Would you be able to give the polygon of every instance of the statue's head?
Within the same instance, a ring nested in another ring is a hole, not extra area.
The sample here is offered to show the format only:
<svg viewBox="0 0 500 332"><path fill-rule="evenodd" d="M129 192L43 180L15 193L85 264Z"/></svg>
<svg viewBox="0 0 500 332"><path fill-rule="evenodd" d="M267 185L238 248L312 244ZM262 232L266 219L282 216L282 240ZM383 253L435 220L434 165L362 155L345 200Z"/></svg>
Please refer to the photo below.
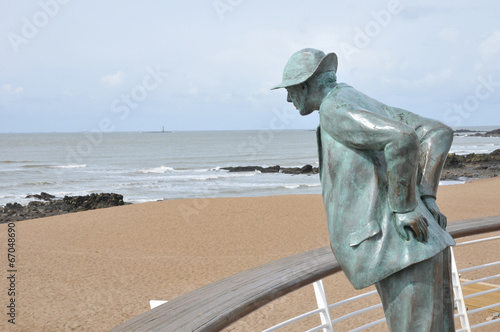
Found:
<svg viewBox="0 0 500 332"><path fill-rule="evenodd" d="M287 101L292 102L299 111L301 115L306 115L311 113L319 108L322 98L321 91L323 87L327 86L336 81L337 57L335 53L326 54L322 51L310 48L306 48L293 54L287 63L284 70L282 82L271 89L286 88L288 92Z"/></svg>
<svg viewBox="0 0 500 332"><path fill-rule="evenodd" d="M326 72L332 71L336 72L338 61L335 53L330 53L325 55L325 53L319 50L310 48L306 48L299 51L292 55L288 61L284 69L282 82L271 89L286 88L295 85L301 84L305 82L314 75Z"/></svg>

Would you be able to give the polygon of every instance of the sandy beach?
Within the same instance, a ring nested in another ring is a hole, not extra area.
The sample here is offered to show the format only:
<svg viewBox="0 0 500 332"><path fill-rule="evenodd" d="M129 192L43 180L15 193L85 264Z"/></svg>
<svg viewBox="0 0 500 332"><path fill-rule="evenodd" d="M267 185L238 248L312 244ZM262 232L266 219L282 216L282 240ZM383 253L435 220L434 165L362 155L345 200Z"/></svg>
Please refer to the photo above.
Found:
<svg viewBox="0 0 500 332"><path fill-rule="evenodd" d="M0 323L0 331L106 331L149 309L149 300L168 300L225 277L274 260L308 250L329 245L324 208L320 194L242 198L223 198L176 200L137 204L18 222L15 224L16 240L16 325L7 323L8 317L3 313ZM438 203L450 221L488 216L500 216L500 177L457 185L440 187ZM276 301L229 327L226 331L257 331L302 312L314 309L315 301L312 286L308 286L292 294ZM498 251L492 243L458 250L456 254L459 268L474 265L481 260L498 261ZM357 293L342 274L324 279L330 303ZM7 224L0 224L1 252L7 253ZM4 312L9 300L6 291L8 285L4 278L1 302ZM4 259L1 267L5 276L8 262ZM339 326L339 332L348 325Z"/></svg>

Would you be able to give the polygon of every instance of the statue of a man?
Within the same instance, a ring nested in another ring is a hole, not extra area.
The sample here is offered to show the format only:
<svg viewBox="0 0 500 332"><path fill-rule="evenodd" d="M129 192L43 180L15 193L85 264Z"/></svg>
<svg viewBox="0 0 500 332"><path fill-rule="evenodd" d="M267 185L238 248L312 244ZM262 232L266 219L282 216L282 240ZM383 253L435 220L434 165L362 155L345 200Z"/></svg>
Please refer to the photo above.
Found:
<svg viewBox="0 0 500 332"><path fill-rule="evenodd" d="M302 116L319 109L320 123L317 132L322 193L327 215L331 246L334 254L354 288L359 289L375 284L381 298L390 331L454 331L453 304L449 247L455 242L446 231L446 218L439 210L435 201L441 172L453 138L452 130L439 122L422 117L402 109L386 105L343 83L336 83L337 57L334 53L327 54L311 48L294 53L286 65L282 83L272 89L286 88L288 92L287 100L293 103Z"/></svg>

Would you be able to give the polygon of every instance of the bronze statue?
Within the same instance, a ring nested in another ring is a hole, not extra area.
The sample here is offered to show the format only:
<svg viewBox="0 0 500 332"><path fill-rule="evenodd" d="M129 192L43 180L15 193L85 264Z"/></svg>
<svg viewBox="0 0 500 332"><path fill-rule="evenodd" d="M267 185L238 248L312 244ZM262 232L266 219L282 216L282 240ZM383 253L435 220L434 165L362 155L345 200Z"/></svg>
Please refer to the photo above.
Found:
<svg viewBox="0 0 500 332"><path fill-rule="evenodd" d="M381 298L390 331L454 331L453 306L449 246L454 245L454 240L446 231L446 218L439 210L435 201L441 172L453 138L452 130L439 122L422 117L402 109L389 106L369 97L344 83L337 83L337 57L335 53L326 54L319 50L307 48L295 53L285 66L282 83L272 89L286 88L288 92L287 100L293 103L302 116L319 109L320 121L317 133L322 193L327 215L331 246L334 254L350 282L357 290L375 284Z"/></svg>

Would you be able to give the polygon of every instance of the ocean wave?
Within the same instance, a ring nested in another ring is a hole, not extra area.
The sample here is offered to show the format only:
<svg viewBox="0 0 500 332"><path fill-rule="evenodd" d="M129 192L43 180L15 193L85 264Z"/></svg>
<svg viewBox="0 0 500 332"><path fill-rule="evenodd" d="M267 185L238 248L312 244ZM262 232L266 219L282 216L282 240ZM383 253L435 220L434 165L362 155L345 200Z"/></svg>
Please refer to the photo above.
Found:
<svg viewBox="0 0 500 332"><path fill-rule="evenodd" d="M40 181L36 182L31 182L23 183L19 186L46 186L55 185L58 183L51 181Z"/></svg>
<svg viewBox="0 0 500 332"><path fill-rule="evenodd" d="M202 169L173 169L174 172L179 173L204 173L212 171L219 171L215 169L204 168Z"/></svg>
<svg viewBox="0 0 500 332"><path fill-rule="evenodd" d="M310 184L293 184L283 185L282 187L286 189L297 189L303 187L316 187L321 186L321 183L314 183Z"/></svg>
<svg viewBox="0 0 500 332"><path fill-rule="evenodd" d="M127 202L137 204L142 203L146 203L151 202L160 201L164 200L163 197L161 198L157 198L145 199L141 199L137 198L137 199L132 198L128 200L127 201Z"/></svg>
<svg viewBox="0 0 500 332"><path fill-rule="evenodd" d="M15 160L0 160L0 164L14 164L12 163L25 164L35 163L38 161L26 160L17 161Z"/></svg>
<svg viewBox="0 0 500 332"><path fill-rule="evenodd" d="M49 167L56 168L70 169L75 168L84 168L88 166L85 164L69 164L67 165L61 165L51 166Z"/></svg>
<svg viewBox="0 0 500 332"><path fill-rule="evenodd" d="M193 180L202 181L212 180L230 178L250 177L255 176L255 175L260 173L260 171L254 171L256 172L251 172L231 173L223 173L215 175L197 176L186 176Z"/></svg>
<svg viewBox="0 0 500 332"><path fill-rule="evenodd" d="M48 164L35 164L31 165L23 165L20 167L25 168L48 168L53 167L52 165Z"/></svg>
<svg viewBox="0 0 500 332"><path fill-rule="evenodd" d="M140 170L140 172L145 174L152 173L159 174L163 174L167 172L171 172L175 170L175 169L171 167L161 166L159 167L146 169Z"/></svg>

